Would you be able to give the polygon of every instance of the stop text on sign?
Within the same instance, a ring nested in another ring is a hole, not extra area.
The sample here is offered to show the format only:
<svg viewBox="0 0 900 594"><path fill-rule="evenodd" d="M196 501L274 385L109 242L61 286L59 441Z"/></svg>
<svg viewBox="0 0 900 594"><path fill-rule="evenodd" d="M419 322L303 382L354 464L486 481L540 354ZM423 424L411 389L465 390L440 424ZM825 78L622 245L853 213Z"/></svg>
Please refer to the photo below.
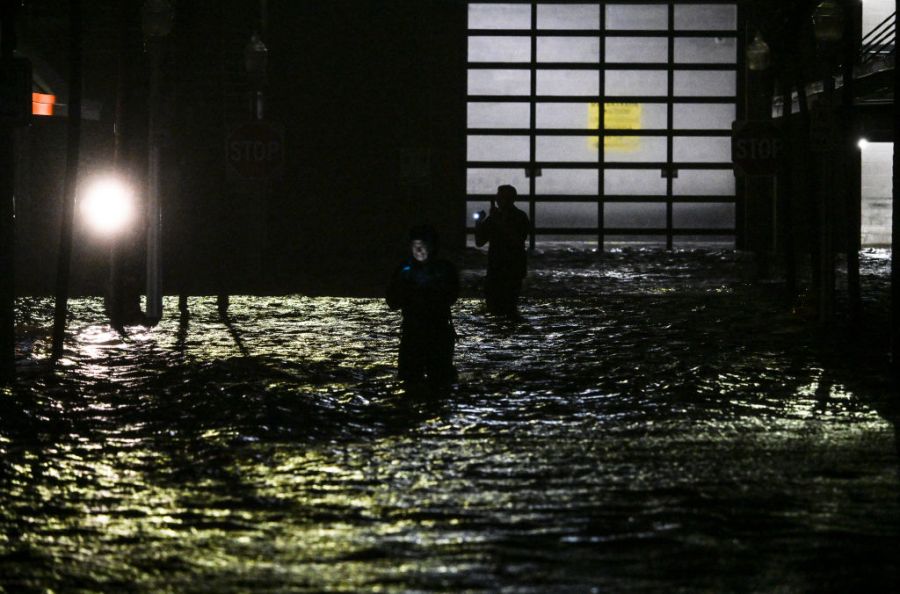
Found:
<svg viewBox="0 0 900 594"><path fill-rule="evenodd" d="M743 120L734 122L732 128L732 160L737 174L748 175L772 175L776 174L784 153L784 145L781 131L777 125L770 120Z"/></svg>
<svg viewBox="0 0 900 594"><path fill-rule="evenodd" d="M781 139L773 138L746 138L742 139L736 139L734 145L734 159L739 160L749 159L753 160L760 159L775 159L780 158L782 151L782 143Z"/></svg>
<svg viewBox="0 0 900 594"><path fill-rule="evenodd" d="M232 141L229 145L229 160L233 162L250 161L268 161L280 158L281 142L269 142L246 140L241 141Z"/></svg>
<svg viewBox="0 0 900 594"><path fill-rule="evenodd" d="M284 148L283 133L281 127L270 122L260 121L243 123L231 130L226 141L226 157L229 179L258 179L271 178L280 174L284 158Z"/></svg>

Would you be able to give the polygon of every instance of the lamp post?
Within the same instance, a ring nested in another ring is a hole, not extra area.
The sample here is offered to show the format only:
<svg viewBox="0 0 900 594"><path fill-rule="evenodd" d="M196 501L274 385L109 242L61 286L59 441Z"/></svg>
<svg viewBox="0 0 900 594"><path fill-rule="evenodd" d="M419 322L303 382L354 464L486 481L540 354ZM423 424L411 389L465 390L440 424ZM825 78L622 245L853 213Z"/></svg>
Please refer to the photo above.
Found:
<svg viewBox="0 0 900 594"><path fill-rule="evenodd" d="M257 33L253 33L244 50L245 68L251 88L251 120L256 121L261 121L265 119L266 112L265 89L267 80L268 50L263 41ZM252 182L257 195L255 201L257 210L256 217L257 263L256 261L257 277L262 282L265 278L265 248L267 243L266 232L267 204L267 177L262 177ZM262 20L265 21L265 13Z"/></svg>
<svg viewBox="0 0 900 594"><path fill-rule="evenodd" d="M268 49L257 33L253 34L244 49L244 65L251 87L251 112L254 120L262 120L265 116L264 88L266 83L268 56Z"/></svg>
<svg viewBox="0 0 900 594"><path fill-rule="evenodd" d="M71 0L69 4L69 68L69 104L67 118L66 170L64 183L62 217L55 298L53 335L51 351L51 365L55 365L63 355L69 293L69 276L71 264L73 225L80 153L82 89L83 84L82 65L82 12L80 0Z"/></svg>
<svg viewBox="0 0 900 594"><path fill-rule="evenodd" d="M758 267L758 273L762 276L769 275L772 259L778 248L774 229L777 222L773 171L757 172L746 174L741 177L745 196L753 196L754 200L743 200L743 242L738 244L739 249L750 249L755 254ZM761 32L757 31L744 50L744 59L747 94L745 98L746 104L745 119L757 125L763 124L766 130L770 130L773 83L770 70L771 62L771 51ZM771 225L755 225L750 221L771 221ZM751 229L756 230L761 229L772 230L771 236Z"/></svg>
<svg viewBox="0 0 900 594"><path fill-rule="evenodd" d="M859 139L860 134L855 115L856 82L854 76L854 70L861 47L862 35L862 0L845 0L844 34L841 46L841 67L843 84L841 90L841 148L844 153L840 161L843 165L844 177L842 184L843 206L846 234L847 293L848 297L850 319L855 329L861 320L862 307L860 276L861 222L861 183L862 145Z"/></svg>
<svg viewBox="0 0 900 594"><path fill-rule="evenodd" d="M146 48L151 60L148 139L147 230L146 282L147 286L146 305L146 317L154 323L162 318L162 294L161 281L162 274L161 241L160 166L159 85L161 55L165 37L171 32L174 18L174 10L169 0L146 0L142 9L142 25Z"/></svg>
<svg viewBox="0 0 900 594"><path fill-rule="evenodd" d="M27 125L31 115L30 105L31 75L27 62L15 57L18 2L3 2L0 6L0 70L4 82L3 93L3 108L0 114L0 386L12 384L15 379L15 172L17 155L15 143L15 128L20 125Z"/></svg>
<svg viewBox="0 0 900 594"><path fill-rule="evenodd" d="M753 121L769 120L771 114L772 86L770 74L771 50L758 30L745 50L747 84L746 88L750 91L746 99L746 119ZM768 218L767 205L772 203L771 181L768 176L756 176L744 176L745 192L746 196L755 196L766 197L766 199L744 200L744 223L762 218ZM770 246L765 245L759 234L750 233L747 227L743 231L747 247L755 253L761 274L768 274Z"/></svg>
<svg viewBox="0 0 900 594"><path fill-rule="evenodd" d="M834 275L833 220L834 207L833 203L834 169L827 158L832 152L837 131L833 120L835 83L834 78L835 53L844 32L843 10L835 0L823 0L814 10L812 16L814 34L823 54L823 95L819 121L824 143L814 143L823 154L819 202L820 220L819 256L820 260L820 282L818 299L819 321L824 325L829 324L833 316L834 306Z"/></svg>
<svg viewBox="0 0 900 594"><path fill-rule="evenodd" d="M900 208L893 208L892 213L891 297L891 341L892 367L895 377L900 376L900 250L898 246L900 238ZM900 120L895 114L893 132L892 187L892 204L900 204ZM896 111L896 89L900 87L900 73L895 64L893 80L895 89L894 108ZM895 40L900 28L895 17ZM895 11L900 11L900 0L895 1Z"/></svg>
<svg viewBox="0 0 900 594"><path fill-rule="evenodd" d="M781 155L779 165L774 177L773 232L772 238L773 250L777 256L780 250L784 258L786 299L792 302L796 294L796 272L794 259L793 238L791 231L791 197L793 193L792 182L790 139L790 125L791 106L790 81L786 62L778 63L783 109L781 123ZM759 31L745 51L747 69L766 77L763 85L766 90L764 103L765 117L770 117L772 98L771 76L766 76L772 65L772 50Z"/></svg>
<svg viewBox="0 0 900 594"><path fill-rule="evenodd" d="M790 62L783 60L777 64L782 104L781 131L781 156L775 180L775 197L773 242L782 253L784 258L785 296L789 304L794 301L797 291L797 285L793 235L791 225L792 218L793 174L792 168L791 133L790 123L792 108L791 81L789 66ZM749 70L759 72L769 70L772 65L772 52L759 31L746 49L746 62ZM781 45L782 56L786 53L785 46ZM770 99L765 105L771 106Z"/></svg>

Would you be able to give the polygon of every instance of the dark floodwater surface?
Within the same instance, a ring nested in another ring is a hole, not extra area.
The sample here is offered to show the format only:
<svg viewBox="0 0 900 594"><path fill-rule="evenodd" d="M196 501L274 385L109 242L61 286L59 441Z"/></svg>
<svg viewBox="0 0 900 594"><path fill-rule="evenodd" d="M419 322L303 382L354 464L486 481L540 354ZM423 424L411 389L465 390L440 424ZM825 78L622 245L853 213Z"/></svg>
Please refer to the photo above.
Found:
<svg viewBox="0 0 900 594"><path fill-rule="evenodd" d="M617 252L601 256L583 250L535 255L519 322L490 318L473 297L457 304L459 385L442 394L405 390L393 380L399 317L376 298L234 297L227 324L217 316L214 298L191 298L191 319L179 321L174 300L166 300L168 316L156 329L130 328L125 339L109 329L99 299L74 300L65 367L53 376L30 374L0 401L0 589L14 591L357 592L851 592L898 591L900 519L896 399L887 390L877 344L869 356L844 341L819 340L805 315L781 306L772 287L745 282L750 263L729 252ZM22 365L46 355L50 300L26 299L19 307ZM888 255L876 251L865 255L867 285L882 290ZM464 273L470 298L475 296L475 270Z"/></svg>

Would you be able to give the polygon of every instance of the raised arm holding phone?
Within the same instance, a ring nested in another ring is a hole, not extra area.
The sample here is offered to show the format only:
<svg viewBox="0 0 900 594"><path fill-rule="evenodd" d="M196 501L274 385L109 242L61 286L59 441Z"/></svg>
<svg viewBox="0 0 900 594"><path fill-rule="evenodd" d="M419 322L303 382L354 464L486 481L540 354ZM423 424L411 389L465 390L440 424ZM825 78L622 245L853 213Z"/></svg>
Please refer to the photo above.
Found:
<svg viewBox="0 0 900 594"><path fill-rule="evenodd" d="M476 218L475 233L476 246L481 247L488 243L488 266L485 281L485 295L487 308L490 312L503 315L516 315L518 298L527 267L525 245L531 226L528 216L514 205L517 194L515 187L510 185L500 185L497 192L496 201L492 199L489 213L479 212Z"/></svg>

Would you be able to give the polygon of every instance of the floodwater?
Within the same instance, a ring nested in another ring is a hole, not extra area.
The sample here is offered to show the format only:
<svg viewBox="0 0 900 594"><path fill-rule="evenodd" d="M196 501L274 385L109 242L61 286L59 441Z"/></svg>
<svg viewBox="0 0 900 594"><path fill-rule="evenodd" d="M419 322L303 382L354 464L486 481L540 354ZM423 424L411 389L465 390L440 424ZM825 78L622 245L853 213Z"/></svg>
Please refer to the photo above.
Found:
<svg viewBox="0 0 900 594"><path fill-rule="evenodd" d="M55 376L27 371L49 351L46 336L53 305L46 299L24 299L18 304L22 381L0 398L0 591L246 592L892 592L900 585L900 467L898 460L898 400L885 374L880 314L869 314L872 335L820 337L807 310L783 306L775 283L749 283L754 263L731 252L623 250L605 254L563 249L535 254L519 321L491 318L476 299L479 256L470 252L463 275L467 295L456 307L460 383L443 393L405 389L393 379L399 317L378 298L233 297L229 319L219 319L213 298L191 298L191 318L179 319L174 298L166 301L168 316L155 329L130 328L125 338L108 328L99 299L73 299L67 355ZM884 302L889 253L872 251L864 256L866 307L877 310Z"/></svg>

